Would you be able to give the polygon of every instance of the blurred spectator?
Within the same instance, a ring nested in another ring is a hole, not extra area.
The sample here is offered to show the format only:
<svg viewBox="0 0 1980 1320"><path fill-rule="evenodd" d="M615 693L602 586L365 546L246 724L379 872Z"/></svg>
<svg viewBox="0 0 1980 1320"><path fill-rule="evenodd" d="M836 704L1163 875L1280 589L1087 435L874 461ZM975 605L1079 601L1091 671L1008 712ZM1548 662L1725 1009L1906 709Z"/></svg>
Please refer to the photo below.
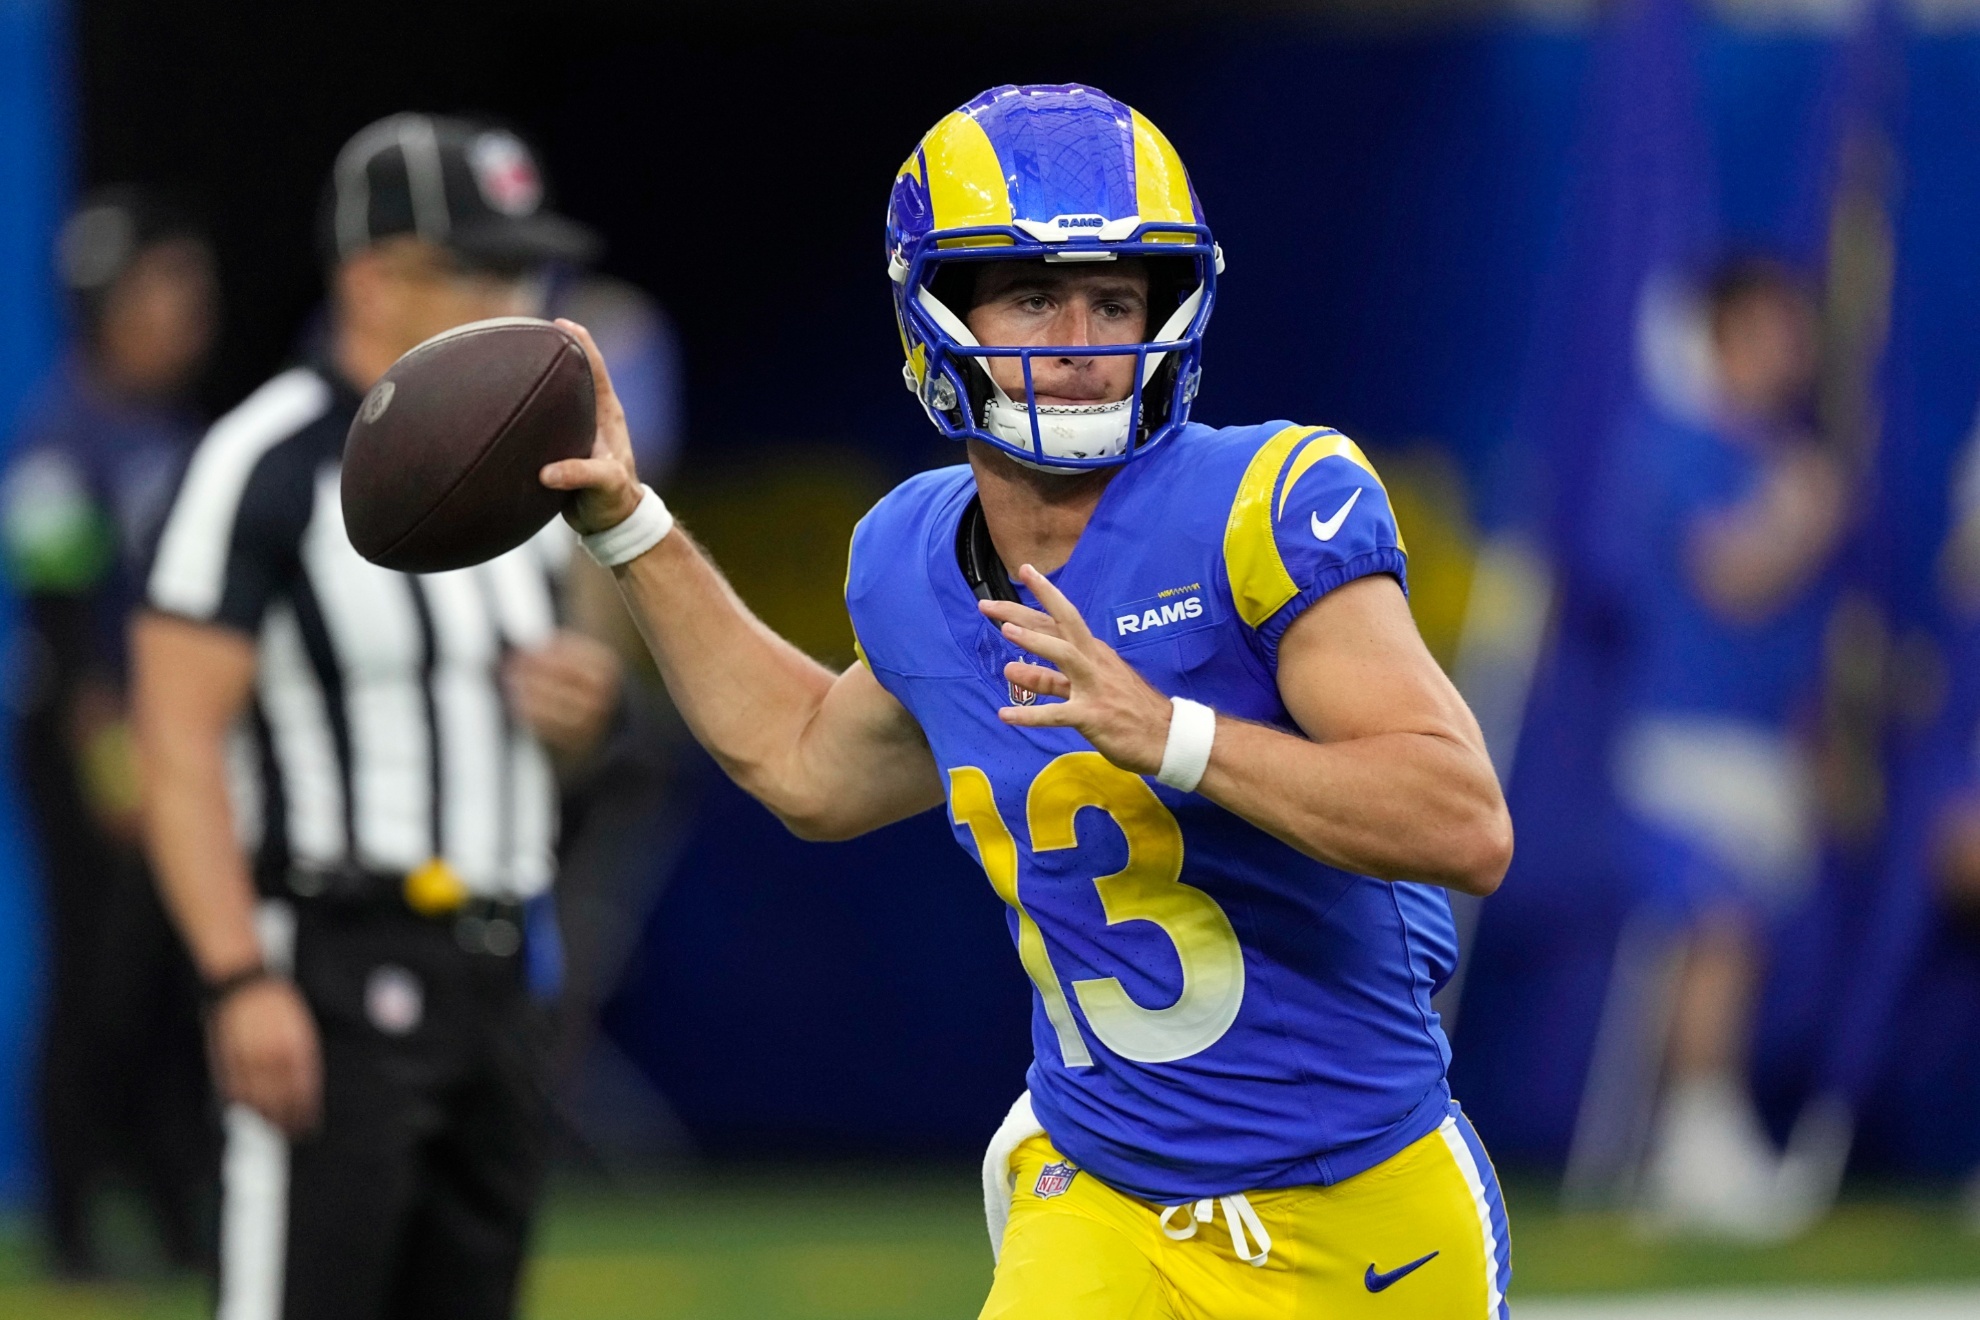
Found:
<svg viewBox="0 0 1980 1320"><path fill-rule="evenodd" d="M1969 728L1963 741L1965 758L1954 772L1953 786L1938 809L1928 861L1941 915L1957 931L1980 943L1980 738ZM1971 657L1980 638L1980 421L1976 421L1954 470L1950 494L1951 525L1940 559L1940 579L1954 633L1962 644L1954 654ZM1965 1214L1970 1227L1980 1232L1980 1168L1969 1176L1965 1197ZM1949 678L1954 685L1965 685L1967 695L1980 679L1967 665L1953 665ZM1971 701L1949 702L1954 711L1972 709Z"/></svg>
<svg viewBox="0 0 1980 1320"><path fill-rule="evenodd" d="M1932 862L1941 908L1947 921L1973 941L1980 942L1980 784L1970 777L1963 790L1956 791L1942 808L1933 840ZM1980 1233L1980 1168L1969 1173L1964 1194L1964 1215L1969 1229Z"/></svg>
<svg viewBox="0 0 1980 1320"><path fill-rule="evenodd" d="M8 575L24 606L23 667L15 693L17 765L44 874L50 967L41 1050L39 1097L45 1228L58 1270L73 1276L95 1275L104 1266L95 1222L102 1193L118 1184L142 1198L173 1264L202 1265L210 1254L207 1229L217 1148L201 1049L195 983L144 870L136 835L136 792L126 713L124 624L136 593L136 568L199 430L182 401L203 365L217 325L217 286L209 243L186 215L135 188L112 188L93 194L62 227L56 256L78 330L75 346L29 407L0 490L0 532Z"/></svg>
<svg viewBox="0 0 1980 1320"><path fill-rule="evenodd" d="M1714 271L1698 302L1708 350L1694 408L1647 406L1627 435L1603 493L1605 515L1597 523L1629 617L1632 655L1614 764L1619 795L1635 820L1642 872L1660 898L1673 905L1686 935L1670 1015L1663 1087L1641 1186L1647 1221L1664 1229L1759 1238L1785 1231L1798 1214L1750 1094L1747 1057L1768 918L1804 893L1816 874L1819 847L1811 747L1832 563L1846 526L1843 468L1816 440L1810 423L1818 370L1818 312L1812 293L1791 271L1771 261L1743 257Z"/></svg>
<svg viewBox="0 0 1980 1320"><path fill-rule="evenodd" d="M1942 814L1934 842L1934 867L1942 907L1948 919L1967 930L1980 935L1980 797L1970 790L1949 802Z"/></svg>

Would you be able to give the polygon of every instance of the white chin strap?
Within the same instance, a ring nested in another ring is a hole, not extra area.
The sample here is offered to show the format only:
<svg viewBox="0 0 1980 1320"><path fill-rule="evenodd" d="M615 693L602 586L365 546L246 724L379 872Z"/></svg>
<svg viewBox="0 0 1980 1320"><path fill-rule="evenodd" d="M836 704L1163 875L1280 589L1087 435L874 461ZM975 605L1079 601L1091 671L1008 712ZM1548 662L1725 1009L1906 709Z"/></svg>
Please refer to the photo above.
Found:
<svg viewBox="0 0 1980 1320"><path fill-rule="evenodd" d="M1034 445L1031 406L1012 400L986 369L991 395L984 405L983 428L993 436L1026 451L1039 452L1044 459L1098 459L1126 454L1131 442L1132 398L1113 403L1090 405L1041 405L1036 409L1038 426L1037 449ZM969 328L924 286L917 291L917 302L956 342L966 347L981 347ZM1176 310L1155 337L1154 343L1170 340L1189 326L1204 293L1200 285ZM1140 384L1145 387L1159 368L1167 353L1157 352L1147 354ZM1044 471L1069 471L1039 462L1025 465Z"/></svg>

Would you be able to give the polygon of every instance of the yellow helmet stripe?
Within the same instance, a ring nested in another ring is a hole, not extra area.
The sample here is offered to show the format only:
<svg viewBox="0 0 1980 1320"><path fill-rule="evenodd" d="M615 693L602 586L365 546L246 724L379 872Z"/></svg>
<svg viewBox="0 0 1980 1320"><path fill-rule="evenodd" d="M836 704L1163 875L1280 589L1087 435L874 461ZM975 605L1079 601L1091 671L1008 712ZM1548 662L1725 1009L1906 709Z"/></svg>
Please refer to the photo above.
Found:
<svg viewBox="0 0 1980 1320"><path fill-rule="evenodd" d="M1292 426L1277 433L1258 450L1247 467L1230 510L1223 545L1226 570L1236 608L1243 621L1255 630L1297 594L1299 589L1286 567L1275 540L1273 497L1281 471L1292 451L1320 428Z"/></svg>
<svg viewBox="0 0 1980 1320"><path fill-rule="evenodd" d="M986 226L1009 226L1013 216L1009 190L994 147L986 132L971 116L953 111L932 129L922 143L933 226L937 230Z"/></svg>
<svg viewBox="0 0 1980 1320"><path fill-rule="evenodd" d="M1137 211L1142 221L1197 222L1187 176L1179 156L1164 135L1138 111L1131 111L1134 132Z"/></svg>

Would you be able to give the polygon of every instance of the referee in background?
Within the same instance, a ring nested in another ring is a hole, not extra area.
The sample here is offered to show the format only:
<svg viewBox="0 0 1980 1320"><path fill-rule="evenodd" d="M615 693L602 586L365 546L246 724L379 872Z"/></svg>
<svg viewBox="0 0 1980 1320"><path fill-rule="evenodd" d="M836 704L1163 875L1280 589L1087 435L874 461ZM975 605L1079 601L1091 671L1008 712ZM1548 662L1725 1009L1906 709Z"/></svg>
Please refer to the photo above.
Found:
<svg viewBox="0 0 1980 1320"><path fill-rule="evenodd" d="M533 313L545 265L583 261L595 245L588 231L543 208L543 186L531 153L512 133L470 121L404 113L364 128L339 153L324 204L322 239L329 268L331 325L322 355L277 375L211 429L193 457L162 531L133 633L134 715L145 774L147 841L164 897L204 982L217 1081L228 1102L221 1241L220 1320L493 1320L509 1316L546 1158L548 1106L543 1079L545 1011L536 993L557 957L545 899L553 878L559 771L578 772L614 723L620 668L605 646L557 626L557 584L567 543L561 522L501 559L461 572L409 577L369 564L350 545L341 516L338 460L365 392L402 353L434 334L475 319Z"/></svg>

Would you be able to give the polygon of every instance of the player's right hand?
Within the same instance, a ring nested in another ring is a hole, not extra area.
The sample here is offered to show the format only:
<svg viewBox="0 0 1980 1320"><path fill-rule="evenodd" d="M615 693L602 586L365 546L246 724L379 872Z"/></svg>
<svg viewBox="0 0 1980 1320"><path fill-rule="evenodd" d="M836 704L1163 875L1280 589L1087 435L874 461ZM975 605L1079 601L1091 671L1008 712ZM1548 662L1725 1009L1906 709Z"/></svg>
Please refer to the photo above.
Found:
<svg viewBox="0 0 1980 1320"><path fill-rule="evenodd" d="M315 1129L321 1111L321 1054L316 1025L308 1007L292 982L273 976L238 989L219 1004L211 1019L212 1049L218 1087L225 1100L246 1105L293 1137Z"/></svg>
<svg viewBox="0 0 1980 1320"><path fill-rule="evenodd" d="M623 407L618 400L602 356L587 329L572 321L560 318L555 323L576 337L585 351L591 367L596 402L597 428L592 454L588 458L564 460L546 465L538 475L544 487L572 493L563 513L566 519L580 535L607 530L630 516L641 500L641 489Z"/></svg>

